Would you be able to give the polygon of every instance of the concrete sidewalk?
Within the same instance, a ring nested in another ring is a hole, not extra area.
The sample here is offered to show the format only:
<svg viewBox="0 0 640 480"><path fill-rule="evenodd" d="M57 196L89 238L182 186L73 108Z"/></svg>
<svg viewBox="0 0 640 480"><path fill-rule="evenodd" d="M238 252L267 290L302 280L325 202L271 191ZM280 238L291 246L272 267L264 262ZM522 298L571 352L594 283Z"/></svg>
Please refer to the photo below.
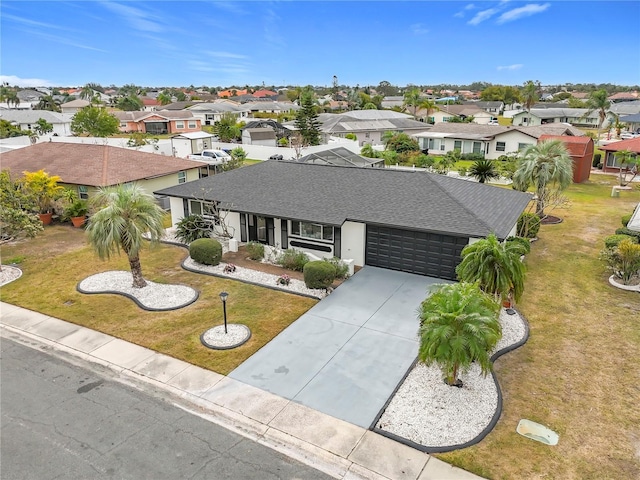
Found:
<svg viewBox="0 0 640 480"><path fill-rule="evenodd" d="M173 398L178 406L337 478L350 480L361 479L472 480L480 478L419 451L362 428L241 382L113 337L45 315L1 302L0 307L0 332L2 336L34 348L50 347L57 352L63 352L77 359L105 366L118 373L123 381L141 389L141 383L163 390Z"/></svg>

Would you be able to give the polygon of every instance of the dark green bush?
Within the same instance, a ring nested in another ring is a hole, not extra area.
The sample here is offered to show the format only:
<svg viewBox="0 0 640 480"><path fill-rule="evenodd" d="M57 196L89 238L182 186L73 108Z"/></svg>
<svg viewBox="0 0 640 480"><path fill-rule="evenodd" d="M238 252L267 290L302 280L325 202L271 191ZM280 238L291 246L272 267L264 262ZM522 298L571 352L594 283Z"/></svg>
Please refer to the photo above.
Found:
<svg viewBox="0 0 640 480"><path fill-rule="evenodd" d="M312 261L306 263L303 269L305 283L308 288L315 289L326 289L332 284L336 277L336 268L332 263L322 260L317 261Z"/></svg>
<svg viewBox="0 0 640 480"><path fill-rule="evenodd" d="M512 242L520 244L524 249L525 250L525 254L529 254L531 249L531 243L529 239L521 237L517 237L511 236L506 239L507 242Z"/></svg>
<svg viewBox="0 0 640 480"><path fill-rule="evenodd" d="M484 153L465 153L460 155L460 159L463 160L473 160L471 161L484 160L484 157L485 159Z"/></svg>
<svg viewBox="0 0 640 480"><path fill-rule="evenodd" d="M212 223L205 220L201 215L193 214L185 217L177 223L175 236L183 243L188 244L200 238L210 238L212 232L214 227Z"/></svg>
<svg viewBox="0 0 640 480"><path fill-rule="evenodd" d="M195 262L206 265L218 265L222 257L222 246L219 241L211 238L199 238L190 243L189 250L190 256Z"/></svg>
<svg viewBox="0 0 640 480"><path fill-rule="evenodd" d="M599 153L595 153L593 158L592 165L595 168L597 168L601 161L601 154Z"/></svg>
<svg viewBox="0 0 640 480"><path fill-rule="evenodd" d="M626 227L622 227L615 230L615 234L618 234L631 236L636 238L637 239L636 244L638 240L639 242L640 240L640 232L633 231Z"/></svg>
<svg viewBox="0 0 640 480"><path fill-rule="evenodd" d="M629 239L634 243L638 243L638 239L635 237L623 234L618 234L609 236L604 239L606 248L611 249L617 246L622 240Z"/></svg>
<svg viewBox="0 0 640 480"><path fill-rule="evenodd" d="M335 278L343 279L349 277L349 268L340 258L336 257L332 257L331 259L326 258L323 260L331 264L335 267L336 271Z"/></svg>
<svg viewBox="0 0 640 480"><path fill-rule="evenodd" d="M517 236L527 238L534 238L536 237L540 227L540 218L537 214L533 213L523 213L519 218L517 224Z"/></svg>
<svg viewBox="0 0 640 480"><path fill-rule="evenodd" d="M632 215L632 214L623 215L621 220L624 227L627 227L629 222L630 222Z"/></svg>
<svg viewBox="0 0 640 480"><path fill-rule="evenodd" d="M280 255L276 261L276 263L282 266L283 268L296 271L303 271L305 264L309 262L309 258L304 252L294 249L286 249L284 253Z"/></svg>
<svg viewBox="0 0 640 480"><path fill-rule="evenodd" d="M252 241L246 245L246 249L250 259L253 260L262 260L264 257L264 251L265 253L264 245L258 242Z"/></svg>

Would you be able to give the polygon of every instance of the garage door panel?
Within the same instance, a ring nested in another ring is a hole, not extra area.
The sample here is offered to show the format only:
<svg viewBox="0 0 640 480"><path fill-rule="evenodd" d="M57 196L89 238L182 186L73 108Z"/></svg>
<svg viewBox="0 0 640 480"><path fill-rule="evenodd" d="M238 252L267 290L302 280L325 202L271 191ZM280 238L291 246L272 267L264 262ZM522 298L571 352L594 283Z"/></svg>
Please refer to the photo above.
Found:
<svg viewBox="0 0 640 480"><path fill-rule="evenodd" d="M365 263L369 265L398 270L452 280L456 280L455 268L460 261L460 255L462 248L468 244L468 238L425 232L421 232L368 225L366 237L366 256Z"/></svg>

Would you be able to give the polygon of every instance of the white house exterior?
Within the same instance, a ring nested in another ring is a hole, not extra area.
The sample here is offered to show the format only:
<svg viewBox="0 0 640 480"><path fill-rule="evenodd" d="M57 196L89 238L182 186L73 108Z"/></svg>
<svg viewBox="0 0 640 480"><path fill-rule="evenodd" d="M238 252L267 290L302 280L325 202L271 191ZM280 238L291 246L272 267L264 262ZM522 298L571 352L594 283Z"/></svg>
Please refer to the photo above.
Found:
<svg viewBox="0 0 640 480"><path fill-rule="evenodd" d="M71 128L71 123L73 115L43 110L0 110L0 119L6 120L18 126L23 130L27 130L34 131L38 120L42 118L52 125L53 131L47 135L64 136L68 136L72 135Z"/></svg>
<svg viewBox="0 0 640 480"><path fill-rule="evenodd" d="M247 119L249 116L250 110L245 106L229 100L217 100L210 103L198 103L187 108L193 115L196 118L200 119L203 126L210 126L219 121L225 113L230 113L234 115L238 122Z"/></svg>
<svg viewBox="0 0 640 480"><path fill-rule="evenodd" d="M89 101L81 99L77 99L60 105L62 113L71 114L73 115L83 108L92 105Z"/></svg>
<svg viewBox="0 0 640 480"><path fill-rule="evenodd" d="M170 140L173 154L175 156L185 158L189 155L202 153L201 152L206 149L213 149L213 143L214 135L203 131L197 132L187 132L173 136Z"/></svg>
<svg viewBox="0 0 640 480"><path fill-rule="evenodd" d="M566 123L577 126L597 128L599 121L599 115L597 111L589 112L589 109L573 108L544 108L540 109L532 109L528 112L522 111L512 116L512 125L517 126L535 126L553 123Z"/></svg>

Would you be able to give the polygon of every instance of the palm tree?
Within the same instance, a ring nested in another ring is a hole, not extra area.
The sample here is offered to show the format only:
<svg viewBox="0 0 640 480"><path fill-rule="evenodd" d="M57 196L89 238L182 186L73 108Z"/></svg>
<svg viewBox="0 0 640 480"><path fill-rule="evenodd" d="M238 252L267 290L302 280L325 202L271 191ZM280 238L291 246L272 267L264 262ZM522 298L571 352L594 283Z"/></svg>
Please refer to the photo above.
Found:
<svg viewBox="0 0 640 480"><path fill-rule="evenodd" d="M60 104L60 100L55 99L50 95L45 95L40 98L38 103L35 108L37 110L46 110L56 112L61 112Z"/></svg>
<svg viewBox="0 0 640 480"><path fill-rule="evenodd" d="M481 183L485 183L489 180L495 179L500 177L500 176L494 165L494 163L490 160L484 159L475 161L473 165L470 167L469 172L470 175L475 178Z"/></svg>
<svg viewBox="0 0 640 480"><path fill-rule="evenodd" d="M405 92L404 97L403 105L408 108L412 109L412 113L415 118L417 110L422 102L420 89L416 88L412 88Z"/></svg>
<svg viewBox="0 0 640 480"><path fill-rule="evenodd" d="M606 90L602 89L591 92L587 101L587 105L588 111L583 116L583 118L588 116L597 110L599 118L597 138L599 143L601 128L607 115L607 111L610 107L611 103L608 99Z"/></svg>
<svg viewBox="0 0 640 480"><path fill-rule="evenodd" d="M521 98L524 103L525 109L529 112L531 108L539 99L537 84L530 80L525 83L521 93Z"/></svg>
<svg viewBox="0 0 640 480"><path fill-rule="evenodd" d="M88 84L83 87L82 88L79 94L79 98L85 100L92 101L94 96L94 91L92 87Z"/></svg>
<svg viewBox="0 0 640 480"><path fill-rule="evenodd" d="M21 103L16 91L12 90L7 90L5 94L2 96L4 96L4 100L10 109L12 104L14 108L20 105L20 103Z"/></svg>
<svg viewBox="0 0 640 480"><path fill-rule="evenodd" d="M619 186L626 186L630 184L637 174L637 169L640 159L636 153L628 150L623 150L615 152L614 156L619 168ZM627 169L633 174L632 179L625 183Z"/></svg>
<svg viewBox="0 0 640 480"><path fill-rule="evenodd" d="M172 98L170 94L163 92L158 95L157 100L162 106L168 105L168 104L172 103Z"/></svg>
<svg viewBox="0 0 640 480"><path fill-rule="evenodd" d="M516 242L508 242L500 243L495 234L491 234L486 238L466 246L461 252L462 260L456 269L458 279L463 282L478 282L481 289L485 292L494 296L497 301L519 300L524 290L525 266L520 257L526 253L524 246Z"/></svg>
<svg viewBox="0 0 640 480"><path fill-rule="evenodd" d="M102 206L89 220L87 230L89 243L93 246L100 258L107 259L113 254L119 253L121 248L128 257L133 280L133 288L144 288L147 284L142 275L139 253L143 242L143 234L149 233L152 242L158 241L164 233L163 224L164 211L157 204L153 196L147 193L137 184L100 188L94 199L95 204Z"/></svg>
<svg viewBox="0 0 640 480"><path fill-rule="evenodd" d="M513 184L516 189L524 191L532 184L536 190L536 213L540 218L544 218L544 208L552 189L557 192L564 190L572 183L573 174L572 161L564 144L559 140L546 140L530 146L523 153L517 169L513 177Z"/></svg>
<svg viewBox="0 0 640 480"><path fill-rule="evenodd" d="M418 107L421 109L425 109L427 112L427 122L428 124L429 120L431 113L436 112L440 110L436 103L433 101L429 99L424 99L419 103Z"/></svg>
<svg viewBox="0 0 640 480"><path fill-rule="evenodd" d="M498 319L499 305L487 294L481 291L475 283L460 283L436 286L436 290L420 305L419 314L421 324L419 332L420 340L418 359L427 365L435 363L440 366L445 382L451 386L462 386L462 382L456 378L459 372L468 370L474 361L480 365L483 375L489 373L492 369L490 354L502 335L501 326Z"/></svg>

